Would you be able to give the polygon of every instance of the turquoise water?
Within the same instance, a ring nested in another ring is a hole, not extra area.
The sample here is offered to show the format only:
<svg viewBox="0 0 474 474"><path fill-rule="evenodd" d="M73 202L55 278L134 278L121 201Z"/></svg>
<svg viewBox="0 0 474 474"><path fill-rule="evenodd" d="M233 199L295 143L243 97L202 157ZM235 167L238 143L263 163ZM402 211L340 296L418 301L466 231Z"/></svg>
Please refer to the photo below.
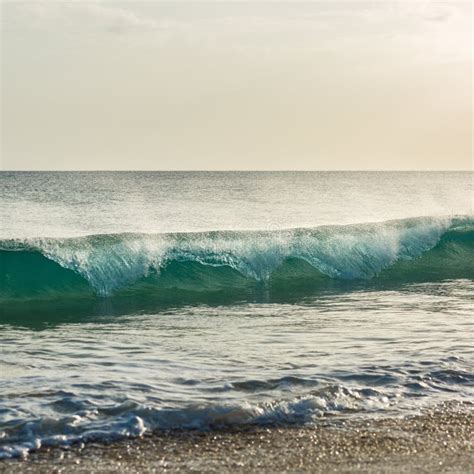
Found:
<svg viewBox="0 0 474 474"><path fill-rule="evenodd" d="M2 172L1 180L0 287L1 314L0 329L0 457L23 455L40 446L139 435L148 430L176 428L211 429L228 425L316 423L323 417L396 416L447 400L472 400L474 384L472 346L473 328L474 252L473 173L295 173L142 173L30 173Z"/></svg>

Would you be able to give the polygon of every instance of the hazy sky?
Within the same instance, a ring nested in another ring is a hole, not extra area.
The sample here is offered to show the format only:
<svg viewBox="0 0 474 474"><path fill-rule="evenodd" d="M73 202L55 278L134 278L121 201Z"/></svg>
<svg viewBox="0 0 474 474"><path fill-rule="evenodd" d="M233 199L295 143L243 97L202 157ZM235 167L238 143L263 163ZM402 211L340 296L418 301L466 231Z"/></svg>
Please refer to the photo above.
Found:
<svg viewBox="0 0 474 474"><path fill-rule="evenodd" d="M471 169L473 165L472 144L472 7L470 2L321 1L308 3L238 2L120 2L111 0L102 2L70 1L1 2L2 169Z"/></svg>

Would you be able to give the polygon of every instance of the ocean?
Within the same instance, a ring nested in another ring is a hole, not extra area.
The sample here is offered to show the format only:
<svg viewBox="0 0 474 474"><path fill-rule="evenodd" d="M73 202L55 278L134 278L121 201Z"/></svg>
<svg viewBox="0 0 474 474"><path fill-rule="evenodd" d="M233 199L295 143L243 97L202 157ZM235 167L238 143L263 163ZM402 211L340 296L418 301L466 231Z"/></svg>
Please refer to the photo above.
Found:
<svg viewBox="0 0 474 474"><path fill-rule="evenodd" d="M24 456L36 448L92 441L110 441L158 430L181 429L208 430L255 425L308 425L360 418L400 417L448 401L471 401L474 394L473 350L474 240L474 172L0 172L0 305L0 458Z"/></svg>

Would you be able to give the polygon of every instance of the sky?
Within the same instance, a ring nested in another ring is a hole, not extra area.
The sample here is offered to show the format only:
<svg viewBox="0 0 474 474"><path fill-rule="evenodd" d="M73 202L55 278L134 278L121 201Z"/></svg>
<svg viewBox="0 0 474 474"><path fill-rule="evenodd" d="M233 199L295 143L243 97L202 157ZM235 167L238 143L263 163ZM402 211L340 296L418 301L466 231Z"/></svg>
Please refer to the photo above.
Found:
<svg viewBox="0 0 474 474"><path fill-rule="evenodd" d="M19 170L113 169L202 170L473 170L472 73L472 2L400 1L235 2L47 1L1 1L1 168Z"/></svg>

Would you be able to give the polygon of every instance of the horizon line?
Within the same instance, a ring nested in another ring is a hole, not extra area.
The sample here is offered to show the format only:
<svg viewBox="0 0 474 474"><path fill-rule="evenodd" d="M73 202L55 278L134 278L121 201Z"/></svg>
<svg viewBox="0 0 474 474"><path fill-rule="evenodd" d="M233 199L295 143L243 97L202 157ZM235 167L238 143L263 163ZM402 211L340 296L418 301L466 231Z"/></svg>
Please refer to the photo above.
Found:
<svg viewBox="0 0 474 474"><path fill-rule="evenodd" d="M223 173L228 172L276 172L364 172L474 172L474 166L469 169L105 169L101 168L95 169L0 169L0 172L219 172Z"/></svg>

